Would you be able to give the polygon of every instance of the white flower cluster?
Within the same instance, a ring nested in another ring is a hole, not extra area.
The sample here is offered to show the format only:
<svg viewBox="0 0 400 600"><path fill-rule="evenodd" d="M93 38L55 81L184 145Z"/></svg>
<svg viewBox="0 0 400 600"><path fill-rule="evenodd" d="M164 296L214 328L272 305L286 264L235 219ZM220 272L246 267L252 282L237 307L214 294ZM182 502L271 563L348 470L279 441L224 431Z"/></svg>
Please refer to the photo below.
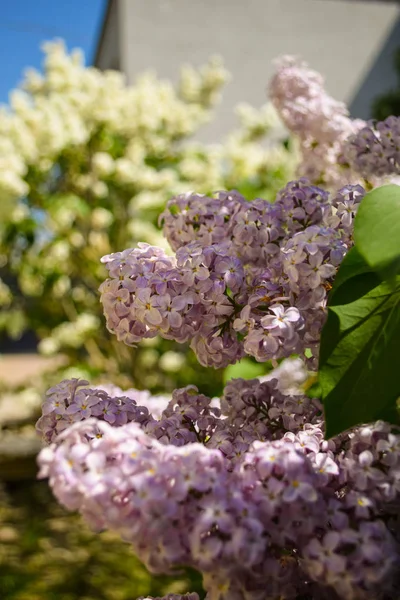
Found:
<svg viewBox="0 0 400 600"><path fill-rule="evenodd" d="M18 89L10 94L10 109L3 107L0 117L0 196L4 207L7 200L15 200L29 193L29 184L26 180L27 170L33 167L43 173L48 172L66 148L87 144L100 129L110 134L122 136L126 142L122 155L112 156L108 149L92 154L90 172L76 174L75 183L81 192L89 190L97 197L106 197L109 190L104 180L112 176L121 183L129 183L153 192L168 186L178 192L180 178L191 179L198 185L213 164L212 174L207 177L209 185L219 187L227 169L231 178L254 176L260 168L267 171L270 161L282 169L290 154L278 144L266 151L259 145L250 147L245 161L239 159L244 142L253 143L276 126L276 118L268 104L259 111L244 105L237 107L242 129L229 137L226 145L209 148L194 144L186 150L179 170L162 168L158 173L145 162L150 152L167 157L172 143L196 132L199 126L210 118L209 108L218 100L220 89L228 76L220 60L215 58L198 71L185 65L177 91L169 81L159 81L152 72L139 77L135 85L127 87L123 74L113 71L101 72L94 68L86 68L79 51L68 55L62 42L53 42L43 45L46 55L44 75L28 69L22 86L24 91ZM292 153L289 162L294 163Z"/></svg>
<svg viewBox="0 0 400 600"><path fill-rule="evenodd" d="M139 178L151 177L148 170L141 174L139 159L145 157L149 150L156 152L167 152L171 141L192 134L208 116L208 111L198 100L204 95L211 102L225 78L225 70L217 63L209 64L203 81L200 76L190 102L181 99L170 82L160 82L151 74L143 75L134 86L126 86L123 74L112 71L103 73L93 68L85 68L80 53L67 54L62 43L49 43L44 46L46 54L44 77L31 70L27 72L23 85L25 91L17 90L10 94L11 110L4 109L0 116L0 191L2 200L15 199L29 192L24 176L31 164L45 172L51 168L58 154L67 147L88 143L93 134L101 127L116 135L120 134L131 141L126 151L126 156L115 161L106 153L94 159L92 176L81 178L80 185L83 189L91 187L100 181L102 176L115 172L117 177L134 182ZM107 188L97 185L99 195L107 195Z"/></svg>

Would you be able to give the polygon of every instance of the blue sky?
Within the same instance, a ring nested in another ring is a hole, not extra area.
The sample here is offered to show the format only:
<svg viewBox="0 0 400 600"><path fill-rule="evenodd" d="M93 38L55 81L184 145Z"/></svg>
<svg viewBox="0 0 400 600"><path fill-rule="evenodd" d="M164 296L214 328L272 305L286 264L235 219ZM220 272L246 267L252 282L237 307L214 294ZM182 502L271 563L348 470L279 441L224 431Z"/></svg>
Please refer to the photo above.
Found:
<svg viewBox="0 0 400 600"><path fill-rule="evenodd" d="M8 94L21 81L24 69L28 67L40 68L43 56L39 47L43 41L59 38L63 38L69 49L78 47L84 50L87 64L92 64L106 4L106 0L70 0L66 1L54 0L1 0L0 5L1 9L0 30L0 104L8 103Z"/></svg>

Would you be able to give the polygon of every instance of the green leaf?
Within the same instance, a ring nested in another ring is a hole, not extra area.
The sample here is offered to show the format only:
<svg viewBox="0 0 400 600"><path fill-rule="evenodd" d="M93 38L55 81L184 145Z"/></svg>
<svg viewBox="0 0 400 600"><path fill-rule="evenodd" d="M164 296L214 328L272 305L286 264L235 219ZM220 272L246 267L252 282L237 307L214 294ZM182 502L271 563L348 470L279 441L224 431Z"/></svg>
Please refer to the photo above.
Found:
<svg viewBox="0 0 400 600"><path fill-rule="evenodd" d="M392 184L377 188L366 194L361 203L355 219L354 236L358 250L372 269L380 274L383 279L390 279L400 272L400 186Z"/></svg>
<svg viewBox="0 0 400 600"><path fill-rule="evenodd" d="M379 285L380 281L377 275L373 274L362 256L354 246L346 255L341 264L329 297L328 308L335 303L338 304L354 301L361 296L372 287ZM323 328L321 336L320 357L319 362L320 368L327 360L339 341L340 333L340 322L334 312L328 312L328 319ZM340 296L338 291L341 286L354 278L353 284L340 290ZM358 277L367 273L369 277Z"/></svg>
<svg viewBox="0 0 400 600"><path fill-rule="evenodd" d="M322 398L322 389L319 381L315 380L310 386L305 388L304 392L307 397L312 398Z"/></svg>
<svg viewBox="0 0 400 600"><path fill-rule="evenodd" d="M265 363L261 364L255 362L248 358L244 358L237 363L230 365L224 370L224 374L223 378L224 384L230 380L235 378L250 379L256 378L267 374L268 369Z"/></svg>
<svg viewBox="0 0 400 600"><path fill-rule="evenodd" d="M321 337L321 349L318 381L321 387L325 413L327 436L331 437L352 426L381 418L397 421L396 401L400 394L400 380L398 373L400 366L400 277L396 278L395 289L389 282L380 282L375 273L365 271L359 257L354 253L346 261L347 276L338 278L340 285L335 286L328 307L328 318ZM355 275L350 277L351 267Z"/></svg>
<svg viewBox="0 0 400 600"><path fill-rule="evenodd" d="M371 268L367 263L365 259L361 254L355 245L345 256L340 266L340 268L336 276L330 297L331 299L337 288L348 280L356 276L367 272L371 272Z"/></svg>

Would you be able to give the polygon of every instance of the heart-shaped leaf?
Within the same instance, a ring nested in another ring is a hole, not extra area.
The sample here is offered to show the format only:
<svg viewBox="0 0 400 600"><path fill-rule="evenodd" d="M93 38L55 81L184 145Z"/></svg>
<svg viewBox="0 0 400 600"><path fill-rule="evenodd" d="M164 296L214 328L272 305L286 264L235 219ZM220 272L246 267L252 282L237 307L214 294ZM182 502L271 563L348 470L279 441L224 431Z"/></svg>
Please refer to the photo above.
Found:
<svg viewBox="0 0 400 600"><path fill-rule="evenodd" d="M377 188L366 194L361 203L355 219L354 236L359 253L363 256L371 269L379 273L383 279L390 279L400 272L400 186L391 184Z"/></svg>
<svg viewBox="0 0 400 600"><path fill-rule="evenodd" d="M390 282L382 282L374 272L367 270L367 266L360 258L358 251L354 248L345 258L339 271L328 307L328 318L322 333L319 372L318 380L322 394L326 421L327 436L331 437L352 426L381 418L392 421L397 421L396 401L400 394L400 379L398 373L400 366L400 277L396 278L394 287Z"/></svg>

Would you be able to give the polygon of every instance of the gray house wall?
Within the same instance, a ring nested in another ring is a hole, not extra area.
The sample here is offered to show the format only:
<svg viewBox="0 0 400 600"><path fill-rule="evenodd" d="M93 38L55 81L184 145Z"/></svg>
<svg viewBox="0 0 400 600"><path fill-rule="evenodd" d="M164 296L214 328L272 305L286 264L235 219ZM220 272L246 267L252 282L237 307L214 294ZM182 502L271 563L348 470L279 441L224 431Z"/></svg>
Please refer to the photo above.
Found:
<svg viewBox="0 0 400 600"><path fill-rule="evenodd" d="M337 0L113 0L111 4L117 6L118 43L120 54L120 67L131 83L142 70L155 69L160 76L176 80L179 68L185 62L200 66L211 54L221 54L233 78L225 89L223 103L219 108L217 118L202 134L202 139L216 141L226 134L235 124L234 106L243 100L259 107L265 100L265 89L273 70L272 60L283 54L300 55L325 76L328 90L337 98L350 104L354 116L367 118L372 100L376 95L391 88L396 83L390 57L393 48L400 43L400 8L398 4L371 1ZM103 57L113 50L111 41L103 41L100 46L108 45L109 51L103 50ZM110 21L104 29L117 29ZM109 40L116 38L109 34Z"/></svg>
<svg viewBox="0 0 400 600"><path fill-rule="evenodd" d="M398 76L395 72L393 66L393 55L395 51L400 49L400 16L395 22L379 53L352 99L349 108L351 113L366 119L370 118L371 100L383 92L398 87Z"/></svg>

